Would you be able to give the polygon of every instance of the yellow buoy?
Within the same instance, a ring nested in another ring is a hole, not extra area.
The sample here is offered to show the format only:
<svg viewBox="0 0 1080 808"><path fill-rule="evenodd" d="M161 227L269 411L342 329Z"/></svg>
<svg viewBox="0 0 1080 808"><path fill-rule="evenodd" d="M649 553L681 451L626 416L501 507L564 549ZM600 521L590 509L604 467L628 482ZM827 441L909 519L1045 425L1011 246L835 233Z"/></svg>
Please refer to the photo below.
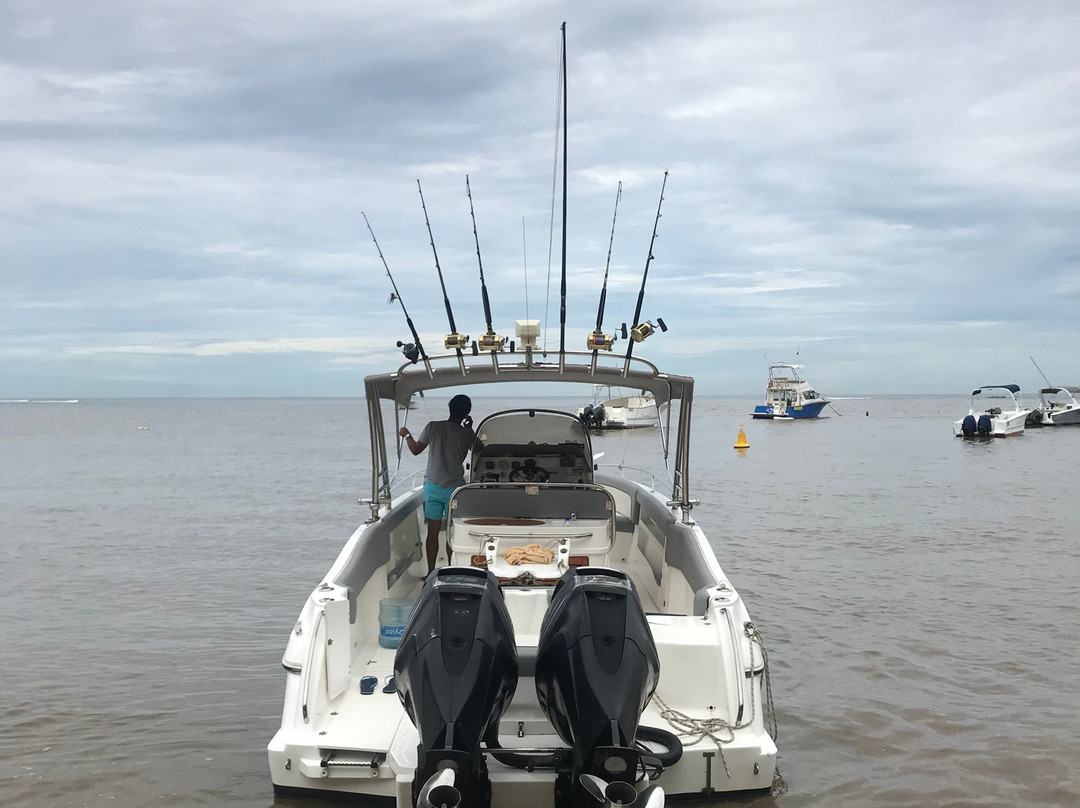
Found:
<svg viewBox="0 0 1080 808"><path fill-rule="evenodd" d="M740 427L736 443L735 442L734 448L739 449L745 449L750 447L743 429L743 425L740 424Z"/></svg>

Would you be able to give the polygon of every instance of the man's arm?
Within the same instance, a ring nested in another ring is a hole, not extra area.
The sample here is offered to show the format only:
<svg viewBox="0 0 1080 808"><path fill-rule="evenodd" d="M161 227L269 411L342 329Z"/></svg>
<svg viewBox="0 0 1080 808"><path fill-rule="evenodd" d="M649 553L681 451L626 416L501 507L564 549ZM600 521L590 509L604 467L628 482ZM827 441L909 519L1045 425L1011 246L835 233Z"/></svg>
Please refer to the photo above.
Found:
<svg viewBox="0 0 1080 808"><path fill-rule="evenodd" d="M399 436L405 438L410 452L414 455L418 455L426 448L427 444L415 440L407 427L402 427L399 431Z"/></svg>

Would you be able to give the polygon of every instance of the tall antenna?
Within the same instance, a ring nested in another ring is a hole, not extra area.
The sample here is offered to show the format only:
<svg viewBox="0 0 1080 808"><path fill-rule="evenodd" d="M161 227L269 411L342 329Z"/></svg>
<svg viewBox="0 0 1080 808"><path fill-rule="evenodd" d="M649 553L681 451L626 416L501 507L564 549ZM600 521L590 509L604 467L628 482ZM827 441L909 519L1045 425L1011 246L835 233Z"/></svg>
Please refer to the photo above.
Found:
<svg viewBox="0 0 1080 808"><path fill-rule="evenodd" d="M447 314L450 333L444 339L445 348L449 350L456 350L460 356L462 349L468 340L467 336L458 333L446 288L443 275L435 246L433 236L420 181L418 178L417 183L426 225L437 271L443 295L445 308Z"/></svg>
<svg viewBox="0 0 1080 808"><path fill-rule="evenodd" d="M390 270L365 213L361 212L365 223L371 235L387 274L391 281L393 289L392 300L396 299L400 304L413 338L413 343L408 344L398 341L397 346L402 348L402 352L409 361L415 364L420 358L427 362L428 358L423 348L417 331L408 313Z"/></svg>
<svg viewBox="0 0 1080 808"><path fill-rule="evenodd" d="M526 320L529 318L529 297L528 293L529 289L528 285L527 262L526 235L525 218L523 215L522 220L522 232L523 254L524 287Z"/></svg>
<svg viewBox="0 0 1080 808"><path fill-rule="evenodd" d="M496 334L493 329L490 303L483 271L481 256L469 179L467 174L466 179L466 188L473 228L480 274L482 296L487 332L478 339L478 349L494 352L502 351L504 338Z"/></svg>
<svg viewBox="0 0 1080 808"><path fill-rule="evenodd" d="M656 215L647 258L632 323L631 334L632 339L628 343L625 359L624 372L629 369L634 343L642 341L652 335L656 329L651 322L639 322L650 264L653 259L653 248L657 235L659 222L668 172L665 171ZM657 322L662 332L668 329L661 318L657 318Z"/></svg>
<svg viewBox="0 0 1080 808"><path fill-rule="evenodd" d="M565 361L565 342L567 275L567 167L568 159L567 150L568 134L567 103L566 26L565 20L561 25L562 47L562 58L561 62L563 93L563 130L562 239L560 325L560 365Z"/></svg>

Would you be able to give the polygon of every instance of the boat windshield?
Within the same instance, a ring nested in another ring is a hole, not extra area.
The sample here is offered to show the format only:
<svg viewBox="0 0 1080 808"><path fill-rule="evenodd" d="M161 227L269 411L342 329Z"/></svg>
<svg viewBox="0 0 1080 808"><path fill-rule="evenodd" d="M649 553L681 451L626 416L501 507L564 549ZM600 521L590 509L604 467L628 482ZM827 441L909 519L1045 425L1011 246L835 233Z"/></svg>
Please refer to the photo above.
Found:
<svg viewBox="0 0 1080 808"><path fill-rule="evenodd" d="M512 444L523 445L532 443L549 445L576 444L588 448L590 444L588 433L583 424L574 416L566 413L540 410L512 410L493 414L481 422L477 433L478 439L483 446Z"/></svg>

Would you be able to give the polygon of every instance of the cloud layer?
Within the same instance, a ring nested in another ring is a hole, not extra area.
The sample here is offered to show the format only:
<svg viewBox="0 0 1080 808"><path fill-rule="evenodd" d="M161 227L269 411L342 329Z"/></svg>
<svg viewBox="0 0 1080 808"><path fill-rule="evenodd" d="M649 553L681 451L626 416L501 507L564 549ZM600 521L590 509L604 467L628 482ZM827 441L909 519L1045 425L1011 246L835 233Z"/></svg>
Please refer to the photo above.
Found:
<svg viewBox="0 0 1080 808"><path fill-rule="evenodd" d="M413 319L431 344L440 343L446 320L416 185L420 179L458 325L476 335L483 328L476 252L464 181L470 176L480 245L498 331L527 315L545 320L550 344L557 344L559 233L552 225L559 23L568 22L569 112L568 343L578 349L594 323L618 182L624 185L612 250L607 329L631 318L665 173L670 171L643 315L672 327L641 350L671 371L695 375L707 394L758 394L766 357L803 359L818 389L834 393L962 392L984 383L1042 384L1029 355L1059 384L1080 381L1075 350L1080 261L1075 225L1080 204L1080 9L1070 3L724 2L621 3L617 15L604 5L557 2L333 2L141 3L104 0L89 7L13 0L0 18L0 398L147 395L332 395L361 393L363 374L391 368L407 330L362 215L366 213Z"/></svg>

